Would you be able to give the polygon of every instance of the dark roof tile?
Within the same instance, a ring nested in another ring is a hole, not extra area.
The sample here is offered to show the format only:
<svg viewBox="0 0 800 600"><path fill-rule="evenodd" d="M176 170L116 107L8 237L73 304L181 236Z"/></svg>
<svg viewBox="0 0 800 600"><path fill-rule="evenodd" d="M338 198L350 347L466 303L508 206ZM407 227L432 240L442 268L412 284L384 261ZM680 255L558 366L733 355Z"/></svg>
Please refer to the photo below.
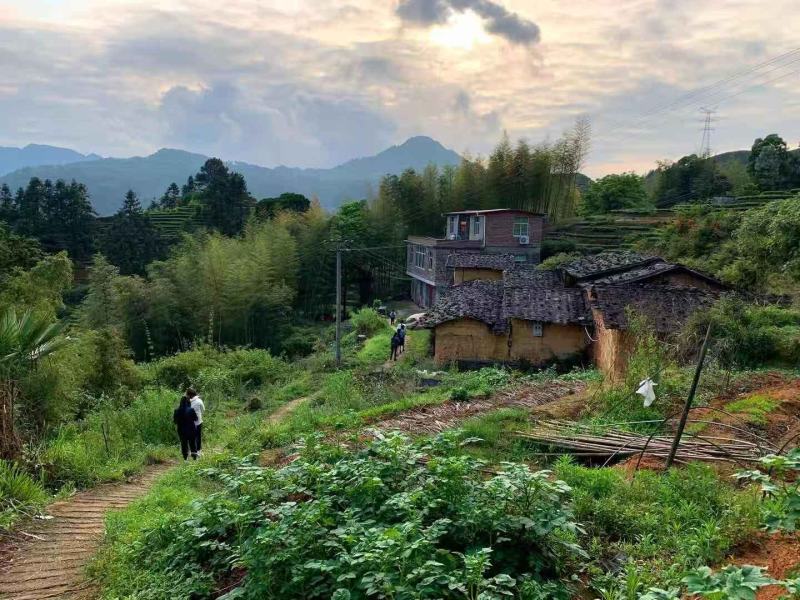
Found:
<svg viewBox="0 0 800 600"><path fill-rule="evenodd" d="M648 256L630 251L610 251L583 257L567 264L563 268L568 274L577 279L584 279L619 270L627 270L635 266L647 264L654 262L664 262L660 258Z"/></svg>
<svg viewBox="0 0 800 600"><path fill-rule="evenodd" d="M468 318L482 321L498 332L505 329L507 321L502 315L502 308L503 288L502 281L495 281L473 280L448 288L440 297L434 306L421 319L420 324L426 327L433 327L446 322L463 318Z"/></svg>
<svg viewBox="0 0 800 600"><path fill-rule="evenodd" d="M502 271L513 268L514 264L514 255L510 254L490 254L468 253L458 253L449 262L449 266L456 268L474 268L498 270Z"/></svg>
<svg viewBox="0 0 800 600"><path fill-rule="evenodd" d="M626 309L629 308L644 315L655 327L659 333L668 333L677 331L696 310L710 306L715 302L717 295L695 288L637 284L626 285L596 286L592 288L593 297L592 306L601 313L606 328L624 330L628 328Z"/></svg>

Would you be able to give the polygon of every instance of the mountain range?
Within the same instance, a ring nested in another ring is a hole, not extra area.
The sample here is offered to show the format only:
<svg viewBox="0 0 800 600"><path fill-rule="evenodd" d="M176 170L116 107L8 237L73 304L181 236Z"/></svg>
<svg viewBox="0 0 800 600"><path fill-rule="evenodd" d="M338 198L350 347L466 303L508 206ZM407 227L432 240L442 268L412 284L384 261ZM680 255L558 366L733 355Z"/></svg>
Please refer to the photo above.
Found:
<svg viewBox="0 0 800 600"><path fill-rule="evenodd" d="M95 154L85 155L70 149L47 145L30 144L22 148L0 146L0 177L21 168L48 165L59 165L84 161L90 161L103 158Z"/></svg>
<svg viewBox="0 0 800 600"><path fill-rule="evenodd" d="M102 158L96 155L85 155L63 148L30 145L20 149L0 148L0 184L5 183L13 190L26 186L30 178L75 180L86 185L96 212L102 216L112 214L121 206L125 193L130 189L134 190L145 205L152 199L160 197L172 181L182 184L199 170L209 157L183 150L162 149L148 156L125 158ZM375 155L351 160L330 169L293 168L282 166L270 168L242 162L227 162L228 166L245 177L250 193L257 198L277 196L285 192L301 193L309 197L316 195L325 208L335 208L346 200L363 198L376 189L381 177L388 173L399 173L408 168L420 170L432 163L441 166L459 164L461 159L460 155L427 136L416 136L399 145L393 146Z"/></svg>

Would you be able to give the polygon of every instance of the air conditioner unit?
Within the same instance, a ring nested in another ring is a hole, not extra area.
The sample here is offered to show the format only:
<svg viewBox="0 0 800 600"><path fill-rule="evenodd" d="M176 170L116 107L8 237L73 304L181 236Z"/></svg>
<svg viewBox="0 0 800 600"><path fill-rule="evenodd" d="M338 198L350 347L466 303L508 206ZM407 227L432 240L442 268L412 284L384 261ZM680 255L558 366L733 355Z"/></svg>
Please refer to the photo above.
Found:
<svg viewBox="0 0 800 600"><path fill-rule="evenodd" d="M456 235L454 234L450 234L449 236L449 240L453 241L456 240Z"/></svg>
<svg viewBox="0 0 800 600"><path fill-rule="evenodd" d="M523 235L518 237L519 243L521 245L528 245L529 243L529 236L525 235Z"/></svg>

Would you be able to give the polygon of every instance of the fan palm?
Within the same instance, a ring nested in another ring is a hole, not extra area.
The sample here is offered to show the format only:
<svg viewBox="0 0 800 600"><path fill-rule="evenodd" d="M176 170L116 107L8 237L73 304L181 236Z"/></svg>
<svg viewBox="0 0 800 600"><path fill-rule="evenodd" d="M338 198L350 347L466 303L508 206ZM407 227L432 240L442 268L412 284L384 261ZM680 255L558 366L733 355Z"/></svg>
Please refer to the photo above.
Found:
<svg viewBox="0 0 800 600"><path fill-rule="evenodd" d="M19 441L15 427L15 401L19 394L17 379L35 365L36 361L60 348L66 340L61 335L63 327L60 323L53 323L48 319L28 311L19 316L14 309L9 306L0 316L0 457L14 457L19 449Z"/></svg>
<svg viewBox="0 0 800 600"><path fill-rule="evenodd" d="M39 359L53 352L62 346L66 340L61 335L63 328L62 324L58 322L52 323L48 319L27 311L18 316L14 308L8 307L0 317L0 377L7 379L13 378L31 366Z"/></svg>

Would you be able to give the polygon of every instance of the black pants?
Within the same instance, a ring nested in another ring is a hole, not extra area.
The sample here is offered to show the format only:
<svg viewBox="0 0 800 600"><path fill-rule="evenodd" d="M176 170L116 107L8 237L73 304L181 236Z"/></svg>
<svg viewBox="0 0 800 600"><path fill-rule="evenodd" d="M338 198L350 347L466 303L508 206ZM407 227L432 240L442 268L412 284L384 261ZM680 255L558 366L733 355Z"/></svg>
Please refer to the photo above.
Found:
<svg viewBox="0 0 800 600"><path fill-rule="evenodd" d="M197 452L200 452L202 448L202 423L197 425L196 426L196 448Z"/></svg>
<svg viewBox="0 0 800 600"><path fill-rule="evenodd" d="M393 360L397 360L398 350L398 346L392 345L391 348L391 354L390 359Z"/></svg>
<svg viewBox="0 0 800 600"><path fill-rule="evenodd" d="M196 443L197 439L196 435L184 435L180 435L181 450L184 460L187 460L188 456L190 452L193 459L197 459L197 454Z"/></svg>

